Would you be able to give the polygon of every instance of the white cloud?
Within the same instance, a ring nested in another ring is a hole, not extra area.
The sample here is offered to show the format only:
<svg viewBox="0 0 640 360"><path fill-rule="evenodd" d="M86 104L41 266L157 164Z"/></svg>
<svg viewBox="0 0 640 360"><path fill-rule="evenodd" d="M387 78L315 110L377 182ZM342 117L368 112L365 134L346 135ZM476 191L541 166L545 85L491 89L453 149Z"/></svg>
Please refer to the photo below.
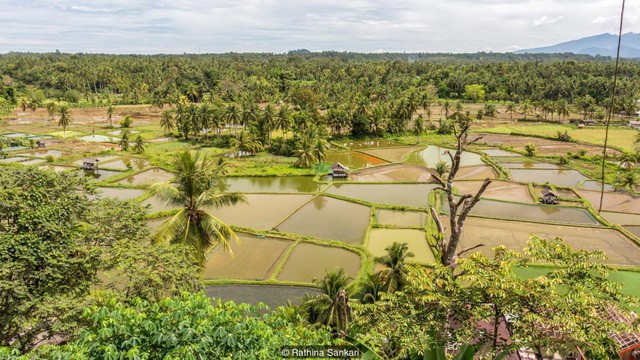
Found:
<svg viewBox="0 0 640 360"><path fill-rule="evenodd" d="M554 24L559 22L565 18L563 15L555 17L552 18L547 15L544 15L534 20L533 25L535 27L541 26L544 25L549 25Z"/></svg>
<svg viewBox="0 0 640 360"><path fill-rule="evenodd" d="M0 52L15 51L48 51L128 53L132 52L159 53L252 51L280 53L299 48L371 52L381 49L385 51L458 52L473 52L485 49L503 51L547 45L604 32L614 32L619 0L431 0L304 0L91 0L1 0L0 18L3 28ZM640 2L628 2L625 20L625 32L640 30Z"/></svg>

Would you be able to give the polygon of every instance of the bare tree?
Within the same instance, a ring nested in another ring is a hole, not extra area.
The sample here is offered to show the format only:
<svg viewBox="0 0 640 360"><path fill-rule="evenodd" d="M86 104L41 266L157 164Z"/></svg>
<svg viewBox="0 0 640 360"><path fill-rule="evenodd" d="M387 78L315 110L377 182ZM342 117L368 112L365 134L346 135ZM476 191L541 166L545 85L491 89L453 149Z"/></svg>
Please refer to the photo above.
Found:
<svg viewBox="0 0 640 360"><path fill-rule="evenodd" d="M457 141L457 148L455 152L445 151L451 161L451 168L445 182L439 175L431 175L440 186L439 189L446 193L449 209L450 235L448 240L445 240L444 230L444 226L436 210L432 206L431 213L436 223L438 231L438 235L436 241L440 251L442 264L454 268L456 265L456 258L460 256L464 253L484 245L480 244L469 248L462 249L456 253L461 237L463 225L469 213L478 202L484 192L491 183L490 179L486 178L480 188L475 195L465 194L458 198L454 195L453 188L453 182L460 167L461 157L466 147L482 139L482 137L478 137L470 141L468 132L471 124L469 117L460 117L458 122L453 128L454 135Z"/></svg>

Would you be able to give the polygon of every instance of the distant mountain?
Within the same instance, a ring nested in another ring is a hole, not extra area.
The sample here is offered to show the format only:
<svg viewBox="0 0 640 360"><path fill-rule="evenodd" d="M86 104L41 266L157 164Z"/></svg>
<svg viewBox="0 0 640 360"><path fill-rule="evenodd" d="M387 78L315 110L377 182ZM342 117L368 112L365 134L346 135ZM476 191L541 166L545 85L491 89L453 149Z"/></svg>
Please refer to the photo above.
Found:
<svg viewBox="0 0 640 360"><path fill-rule="evenodd" d="M617 35L603 33L603 34L587 37L550 46L515 51L516 54L535 53L567 53L582 54L594 56L605 56L616 57ZM622 35L621 57L630 58L640 58L640 34L630 32Z"/></svg>

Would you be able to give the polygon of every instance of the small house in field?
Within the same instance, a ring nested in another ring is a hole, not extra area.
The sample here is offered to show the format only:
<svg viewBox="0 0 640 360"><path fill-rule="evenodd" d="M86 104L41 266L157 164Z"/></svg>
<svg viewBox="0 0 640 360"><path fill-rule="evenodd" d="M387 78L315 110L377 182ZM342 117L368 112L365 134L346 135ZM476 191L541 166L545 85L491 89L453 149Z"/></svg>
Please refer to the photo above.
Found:
<svg viewBox="0 0 640 360"><path fill-rule="evenodd" d="M331 176L334 178L347 178L348 174L349 168L345 166L339 162L335 162L331 167Z"/></svg>
<svg viewBox="0 0 640 360"><path fill-rule="evenodd" d="M90 159L86 158L82 160L82 169L84 170L88 170L93 171L98 169L98 165L99 161L98 159Z"/></svg>
<svg viewBox="0 0 640 360"><path fill-rule="evenodd" d="M640 360L640 333L619 333L615 334L611 334L610 336L617 348L618 354L621 360ZM613 308L608 308L606 313L603 317L610 321L613 321L630 324L635 320L635 313L630 314L634 318L630 319L621 314Z"/></svg>
<svg viewBox="0 0 640 360"><path fill-rule="evenodd" d="M542 190L542 195L541 199L540 199L543 204L552 204L554 205L559 203L557 194L556 194L550 189L546 187Z"/></svg>

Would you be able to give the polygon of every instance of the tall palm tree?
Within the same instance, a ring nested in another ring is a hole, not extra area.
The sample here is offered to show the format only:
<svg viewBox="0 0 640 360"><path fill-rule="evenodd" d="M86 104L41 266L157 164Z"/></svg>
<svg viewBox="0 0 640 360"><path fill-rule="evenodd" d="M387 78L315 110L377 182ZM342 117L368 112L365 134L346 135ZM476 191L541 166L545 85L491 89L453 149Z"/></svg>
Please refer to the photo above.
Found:
<svg viewBox="0 0 640 360"><path fill-rule="evenodd" d="M401 290L407 284L407 271L405 265L406 260L409 258L414 257L413 253L408 251L408 244L395 242L392 245L386 248L387 254L381 257L376 258L376 262L383 264L386 268L380 272L380 276L384 279L384 287L386 292L391 293Z"/></svg>
<svg viewBox="0 0 640 360"><path fill-rule="evenodd" d="M353 317L352 309L349 303L349 297L346 290L349 281L349 277L345 273L343 268L337 268L326 272L326 276L321 279L314 279L314 283L321 289L322 293L314 297L309 299L304 303L303 307L310 316L309 321L313 323L319 323L330 327L338 334L345 334L349 327L349 323Z"/></svg>
<svg viewBox="0 0 640 360"><path fill-rule="evenodd" d="M146 145L142 136L140 135L138 135L135 140L134 145L134 151L138 153L142 153L145 151Z"/></svg>
<svg viewBox="0 0 640 360"><path fill-rule="evenodd" d="M235 137L230 140L230 147L239 151L240 152L245 152L253 155L259 152L263 151L264 148L261 142L257 140L248 132L242 131Z"/></svg>
<svg viewBox="0 0 640 360"><path fill-rule="evenodd" d="M111 104L109 104L106 110L108 120L109 120L110 127L113 127L113 118L115 111L115 107Z"/></svg>
<svg viewBox="0 0 640 360"><path fill-rule="evenodd" d="M126 131L123 131L121 138L119 142L119 145L122 151L128 151L130 146L130 141L129 136L130 134L128 130L124 130Z"/></svg>
<svg viewBox="0 0 640 360"><path fill-rule="evenodd" d="M173 183L157 183L151 186L150 192L158 197L169 205L182 207L179 211L160 226L152 236L154 241L185 244L192 248L194 257L204 265L205 254L213 245L220 244L225 250L230 250L229 243L232 238L238 241L238 237L231 228L214 215L209 209L215 209L236 204L245 200L243 195L236 193L220 193L216 185L222 168L198 152L185 151L176 155L173 161L173 168L177 174Z"/></svg>
<svg viewBox="0 0 640 360"><path fill-rule="evenodd" d="M59 115L60 117L58 122L58 126L62 127L63 129L64 136L66 137L66 128L70 125L71 121L70 113L68 107L65 105L63 105L59 107Z"/></svg>
<svg viewBox="0 0 640 360"><path fill-rule="evenodd" d="M275 119L274 128L283 131L283 137L286 141L286 135L288 131L291 126L291 115L289 107L286 104L281 106Z"/></svg>
<svg viewBox="0 0 640 360"><path fill-rule="evenodd" d="M513 102L509 102L506 106L506 112L507 110L510 114L510 120L514 119L513 118L513 114L516 110L516 104Z"/></svg>
<svg viewBox="0 0 640 360"><path fill-rule="evenodd" d="M629 170L621 172L623 174L619 174L615 180L615 187L617 188L626 189L630 191L634 190L635 187L639 185L639 181L637 175L632 171L627 171Z"/></svg>
<svg viewBox="0 0 640 360"><path fill-rule="evenodd" d="M231 103L226 106L225 112L223 117L225 121L228 126L234 126L240 124L242 120L242 114L240 109L238 105L234 103Z"/></svg>
<svg viewBox="0 0 640 360"><path fill-rule="evenodd" d="M170 133L175 127L174 123L173 122L173 115L171 110L166 110L162 112L160 122L160 126L164 129L165 133Z"/></svg>
<svg viewBox="0 0 640 360"><path fill-rule="evenodd" d="M303 167L307 168L311 166L311 164L315 162L316 159L315 154L315 146L316 144L313 137L311 137L309 133L305 132L298 140L296 143L294 151L294 156L298 157L298 160L294 164L294 166L299 167Z"/></svg>
<svg viewBox="0 0 640 360"><path fill-rule="evenodd" d="M47 102L45 106L48 114L51 119L52 121L55 114L57 109L57 106L55 102L51 101L49 102Z"/></svg>
<svg viewBox="0 0 640 360"><path fill-rule="evenodd" d="M627 152L623 152L618 158L618 160L621 166L627 170L629 170L633 169L636 165L638 161L638 159L637 155Z"/></svg>
<svg viewBox="0 0 640 360"><path fill-rule="evenodd" d="M268 104L265 108L262 117L262 121L267 132L267 140L271 146L271 133L275 126L277 115L275 108L272 104Z"/></svg>
<svg viewBox="0 0 640 360"><path fill-rule="evenodd" d="M380 278L380 273L375 273L373 274L369 274L359 285L359 289L356 295L360 302L366 304L374 303L379 300L382 292L384 292L384 285Z"/></svg>

